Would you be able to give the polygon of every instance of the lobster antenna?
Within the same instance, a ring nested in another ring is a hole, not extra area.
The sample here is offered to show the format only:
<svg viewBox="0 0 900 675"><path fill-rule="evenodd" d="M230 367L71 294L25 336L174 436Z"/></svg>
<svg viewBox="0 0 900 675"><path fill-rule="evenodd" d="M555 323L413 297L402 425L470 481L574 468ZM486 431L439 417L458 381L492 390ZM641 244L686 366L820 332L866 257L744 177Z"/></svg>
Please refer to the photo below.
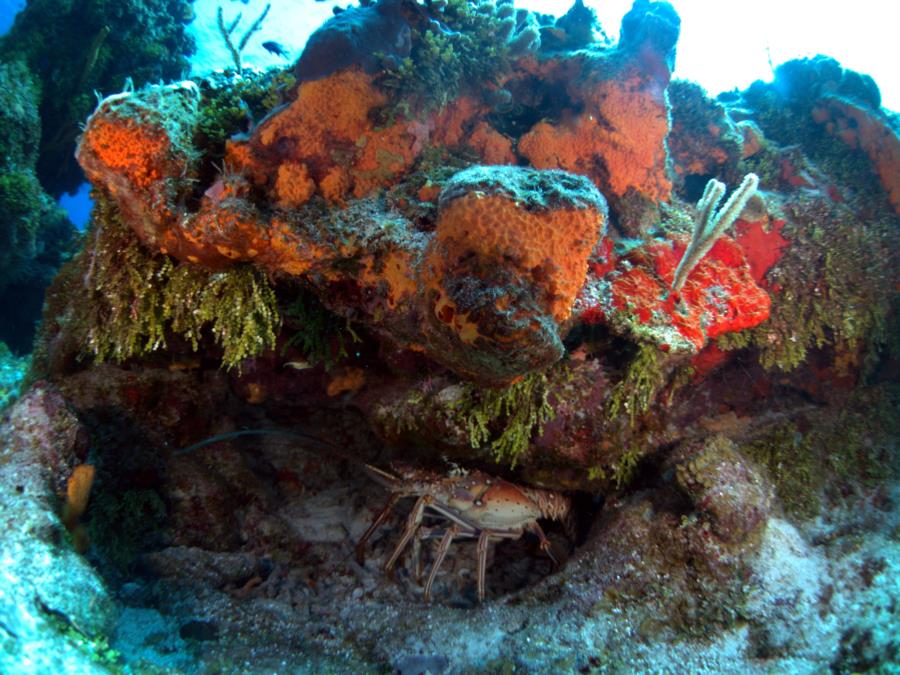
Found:
<svg viewBox="0 0 900 675"><path fill-rule="evenodd" d="M323 439L308 433L284 429L268 428L261 428L257 429L249 429L227 432L211 436L189 446L175 450L173 454L178 455L187 454L209 445L234 439L239 437L248 436L278 435L304 441L310 441L336 451L344 457L344 453L333 444Z"/></svg>

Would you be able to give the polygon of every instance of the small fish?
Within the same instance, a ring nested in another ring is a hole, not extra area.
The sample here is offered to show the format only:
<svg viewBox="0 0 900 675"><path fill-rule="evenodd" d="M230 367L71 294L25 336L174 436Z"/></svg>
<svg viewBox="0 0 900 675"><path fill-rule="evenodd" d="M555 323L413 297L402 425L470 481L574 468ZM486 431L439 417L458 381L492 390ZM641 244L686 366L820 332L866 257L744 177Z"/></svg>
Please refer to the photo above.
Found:
<svg viewBox="0 0 900 675"><path fill-rule="evenodd" d="M172 361L168 366L168 370L171 372L181 372L199 369L201 366L200 360L196 358L186 358ZM211 191L214 188L210 188Z"/></svg>
<svg viewBox="0 0 900 675"><path fill-rule="evenodd" d="M67 482L66 489L66 499L63 509L63 520L67 528L72 531L85 511L90 497L91 489L95 476L95 466L88 464L81 464L75 467Z"/></svg>
<svg viewBox="0 0 900 675"><path fill-rule="evenodd" d="M284 367L288 367L300 371L316 367L306 360L300 359L301 360L289 361L284 364L283 363Z"/></svg>
<svg viewBox="0 0 900 675"><path fill-rule="evenodd" d="M289 56L289 51L279 43L275 41L269 41L262 42L262 47L266 49L269 52L278 56L285 57Z"/></svg>

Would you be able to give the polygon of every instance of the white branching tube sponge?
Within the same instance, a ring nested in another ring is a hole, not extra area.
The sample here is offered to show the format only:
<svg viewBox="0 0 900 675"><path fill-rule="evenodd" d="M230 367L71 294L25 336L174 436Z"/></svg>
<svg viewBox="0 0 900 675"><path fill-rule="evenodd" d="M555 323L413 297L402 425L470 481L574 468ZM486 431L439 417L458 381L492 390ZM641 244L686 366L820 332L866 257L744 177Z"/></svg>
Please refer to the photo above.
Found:
<svg viewBox="0 0 900 675"><path fill-rule="evenodd" d="M738 217L750 198L757 190L759 179L756 174L749 173L720 210L716 209L726 190L725 184L715 179L709 181L698 204L698 212L691 240L675 272L672 288L676 292L680 290L697 263L707 254L715 242Z"/></svg>

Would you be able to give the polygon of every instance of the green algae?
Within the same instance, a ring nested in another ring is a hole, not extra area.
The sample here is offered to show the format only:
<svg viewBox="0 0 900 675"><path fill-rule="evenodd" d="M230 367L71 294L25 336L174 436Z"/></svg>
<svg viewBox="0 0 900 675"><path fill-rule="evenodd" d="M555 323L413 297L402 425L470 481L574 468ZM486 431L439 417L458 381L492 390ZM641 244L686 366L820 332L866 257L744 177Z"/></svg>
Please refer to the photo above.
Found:
<svg viewBox="0 0 900 675"><path fill-rule="evenodd" d="M626 449L612 465L611 480L615 485L616 489L620 489L632 481L639 463L645 451L639 443L636 442L629 445Z"/></svg>
<svg viewBox="0 0 900 675"><path fill-rule="evenodd" d="M782 234L792 242L783 257L767 275L768 282L774 287L772 312L768 321L752 330L721 336L717 342L722 349L737 349L752 346L758 350L760 364L768 370L792 371L805 362L811 350L830 348L837 373L845 374L861 365L866 356L875 354L891 339L887 326L895 296L891 281L892 242L896 240L894 219L887 215L863 222L847 207L805 199L785 207L787 221Z"/></svg>
<svg viewBox="0 0 900 675"><path fill-rule="evenodd" d="M165 504L157 492L147 489L130 489L118 494L104 491L101 484L92 496L88 511L90 518L87 524L88 537L92 545L102 551L104 563L108 563L119 572L129 572L138 555L146 551L148 542L153 541L164 526L167 513Z"/></svg>
<svg viewBox="0 0 900 675"><path fill-rule="evenodd" d="M349 357L348 348L355 343L361 343L362 340L348 319L340 317L327 309L313 294L300 290L291 302L282 307L281 312L284 322L285 332L289 336L281 350L284 354L291 348L297 348L303 353L311 366L322 364L327 372L341 361Z"/></svg>
<svg viewBox="0 0 900 675"><path fill-rule="evenodd" d="M833 59L821 56L791 61L777 67L775 84L756 83L740 94L736 113L752 108L752 120L765 133L761 151L739 162L742 170L759 173L763 187L792 193L783 206L770 199L774 219L786 221L782 235L791 242L783 257L766 276L774 298L770 321L748 332L723 336L718 343L725 349L756 347L761 364L768 370L791 371L806 361L812 350L830 349L837 372L846 374L882 349L890 337L886 325L896 300L897 277L893 260L897 244L897 218L871 159L862 148L843 143L830 132L827 124L816 123L815 109L824 97L837 95L866 108L873 117L880 116L878 91L871 78L843 68ZM810 179L814 185L828 186L827 195L795 192L797 186L809 186Z"/></svg>
<svg viewBox="0 0 900 675"><path fill-rule="evenodd" d="M587 481L604 484L612 484L616 490L620 490L628 485L634 478L641 460L650 446L647 442L647 433L646 431L637 438L631 441L621 449L616 458L611 461L607 459L589 467L587 473Z"/></svg>
<svg viewBox="0 0 900 675"><path fill-rule="evenodd" d="M297 82L290 70L269 70L264 72L247 71L238 78L229 73L213 74L198 82L201 95L193 141L193 146L203 153L204 160L209 166L218 163L224 158L226 141L235 134L246 132L263 119L265 115L284 102L288 92Z"/></svg>
<svg viewBox="0 0 900 675"><path fill-rule="evenodd" d="M410 56L399 61L382 58L383 74L378 81L378 85L391 93L392 101L381 114L386 121L398 114L412 116L417 112L441 109L475 83L492 83L508 68L511 60L511 49L509 41L510 18L501 18L503 4L482 8L466 0L448 0L442 9L429 9L433 20L422 22L412 28L412 47Z"/></svg>
<svg viewBox="0 0 900 675"><path fill-rule="evenodd" d="M819 492L822 486L822 475L816 472L816 463L810 444L806 442L794 424L790 422L785 422L772 428L764 435L740 446L739 452L764 469L773 482L777 496L788 513L795 516L810 518L815 516L819 511L821 504Z"/></svg>
<svg viewBox="0 0 900 675"><path fill-rule="evenodd" d="M102 635L88 636L79 631L77 627L67 622L61 617L50 616L50 627L70 646L83 656L99 672L104 672L116 675L124 675L132 671L125 666L125 661L122 654L111 646L107 637Z"/></svg>
<svg viewBox="0 0 900 675"><path fill-rule="evenodd" d="M617 490L627 486L634 478L641 460L655 444L652 437L659 427L657 420L648 413L655 407L668 407L672 402L676 392L692 381L694 369L686 363L673 366L669 354L660 350L656 345L642 342L637 345L637 351L630 357L620 379L611 389L602 411L603 423L606 428L605 436L616 446L614 450L605 452L588 468L587 479L592 482L611 483Z"/></svg>
<svg viewBox="0 0 900 675"><path fill-rule="evenodd" d="M167 256L149 254L134 233L123 224L113 204L105 195L95 192L96 207L89 246L82 254L84 296L76 322L86 352L99 362L147 356L166 347L167 336L174 334L186 340L194 351L198 351L206 336L210 334L221 349L221 362L228 369L235 367L244 359L273 348L280 322L274 291L263 274L249 265L239 265L220 272L211 272L187 263L177 264Z"/></svg>
<svg viewBox="0 0 900 675"><path fill-rule="evenodd" d="M549 391L547 375L543 372L536 372L525 376L520 380L502 389L485 388L468 382L464 387L463 395L456 405L456 414L465 426L471 446L475 448L486 447L495 461L515 467L519 458L528 448L533 435L542 433L543 425L555 416L555 411L548 401Z"/></svg>
<svg viewBox="0 0 900 675"><path fill-rule="evenodd" d="M523 454L527 451L533 438L542 432L544 424L555 417L556 411L549 401L550 381L547 372L533 372L506 387L498 388L487 387L471 382L464 382L453 386L454 394L453 401L446 401L422 391L413 391L399 406L400 413L393 421L393 432L399 435L417 431L423 419L430 416L440 417L447 426L462 429L471 448L483 450L494 462L514 468Z"/></svg>
<svg viewBox="0 0 900 675"><path fill-rule="evenodd" d="M778 497L788 514L803 519L816 517L820 513L824 498L842 485L851 490L856 486L870 489L882 482L898 476L896 449L892 441L900 431L900 388L889 386L859 388L851 394L839 414L823 419L819 417L799 423L789 420L771 427L764 433L742 444L738 451L764 469L772 482ZM814 424L806 431L802 431L810 422Z"/></svg>
<svg viewBox="0 0 900 675"><path fill-rule="evenodd" d="M639 417L648 411L656 399L657 395L666 384L666 373L662 366L666 355L654 345L640 342L637 352L630 362L622 379L613 387L605 413L607 420L613 421L623 413L627 415L631 426L634 427Z"/></svg>

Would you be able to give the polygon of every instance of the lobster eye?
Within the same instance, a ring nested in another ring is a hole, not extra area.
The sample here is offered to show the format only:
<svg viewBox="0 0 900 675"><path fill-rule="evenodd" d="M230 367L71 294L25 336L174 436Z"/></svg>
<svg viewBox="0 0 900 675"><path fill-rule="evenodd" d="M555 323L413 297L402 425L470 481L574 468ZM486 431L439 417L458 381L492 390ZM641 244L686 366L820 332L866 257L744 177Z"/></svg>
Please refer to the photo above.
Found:
<svg viewBox="0 0 900 675"><path fill-rule="evenodd" d="M479 506L479 507L483 505L483 501L481 499L477 499L473 502L475 506Z"/></svg>

